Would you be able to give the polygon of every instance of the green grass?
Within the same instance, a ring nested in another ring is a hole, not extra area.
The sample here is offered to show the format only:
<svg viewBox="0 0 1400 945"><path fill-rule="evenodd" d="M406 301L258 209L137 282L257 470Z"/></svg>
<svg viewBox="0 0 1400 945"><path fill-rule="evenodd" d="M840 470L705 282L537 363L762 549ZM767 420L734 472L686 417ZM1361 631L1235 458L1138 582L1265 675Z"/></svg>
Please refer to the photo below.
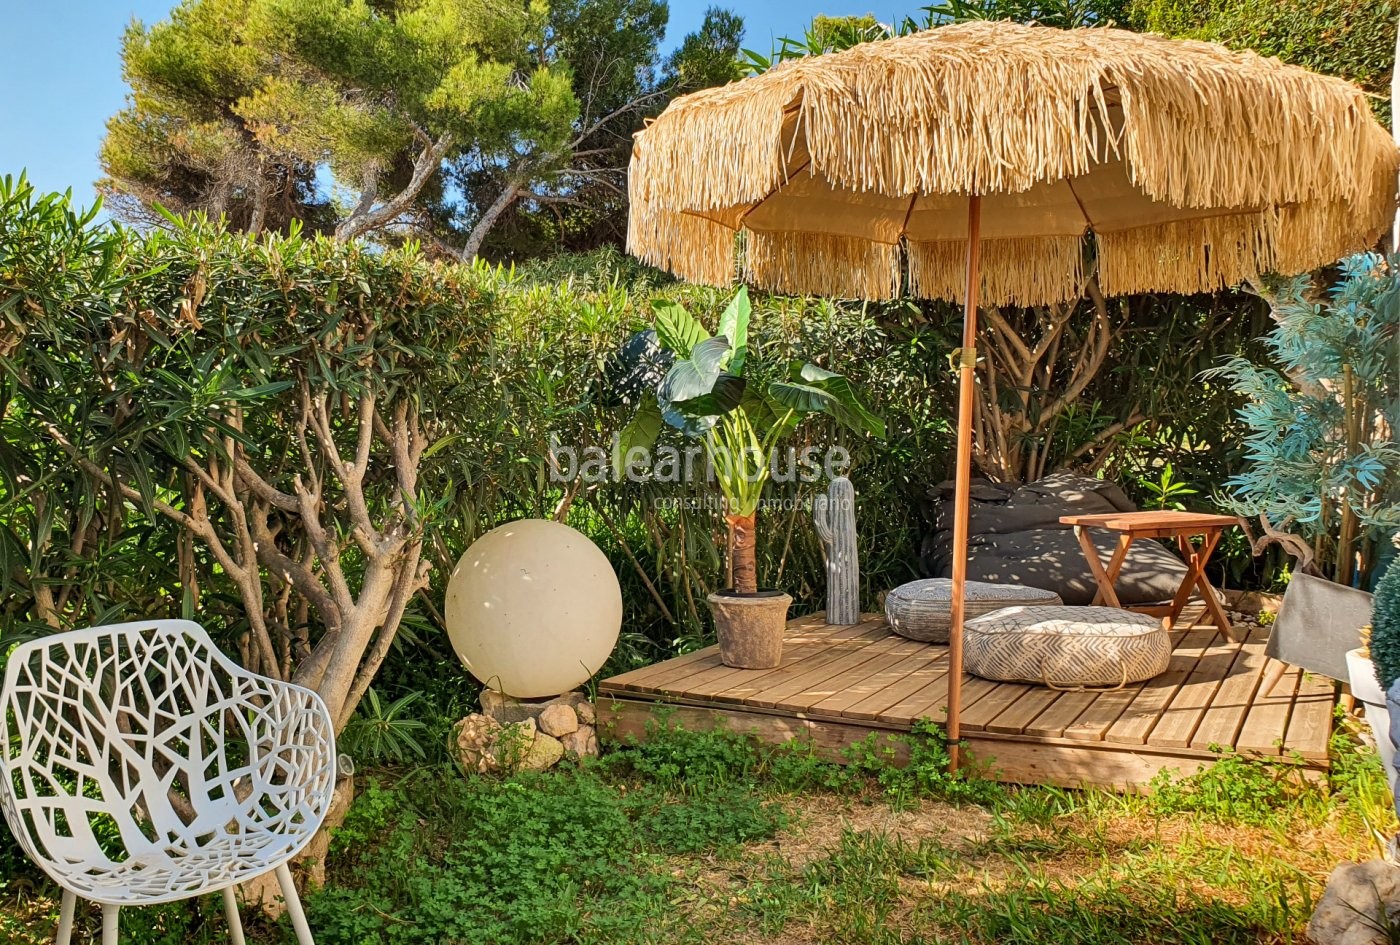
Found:
<svg viewBox="0 0 1400 945"><path fill-rule="evenodd" d="M379 771L362 780L356 803L334 842L326 887L305 897L320 945L631 943L911 943L1248 943L1298 941L1324 879L1337 862L1376 855L1371 829L1395 829L1379 763L1342 735L1330 784L1308 784L1289 777L1285 769L1227 756L1203 776L1159 782L1149 797L1049 788L1010 788L946 773L946 745L928 728L909 741L909 766L894 769L884 762L896 743L874 740L852 749L847 766L832 765L799 748L763 750L740 738L664 728L645 745L619 751L586 768L494 780L466 779L444 765ZM25 945L48 940L57 911L52 892L0 845L0 864L14 865L14 876L0 879L0 941ZM201 945L225 940L216 896L204 902L124 913L123 943ZM286 925L251 920L249 941L262 945L291 943ZM97 916L87 913L80 927L91 936Z"/></svg>

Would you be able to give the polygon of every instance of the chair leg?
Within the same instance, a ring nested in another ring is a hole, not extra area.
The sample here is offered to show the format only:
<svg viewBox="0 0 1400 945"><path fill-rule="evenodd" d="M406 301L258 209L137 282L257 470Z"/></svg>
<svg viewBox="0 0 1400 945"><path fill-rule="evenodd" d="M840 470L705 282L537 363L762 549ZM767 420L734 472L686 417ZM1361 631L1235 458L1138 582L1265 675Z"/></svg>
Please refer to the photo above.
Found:
<svg viewBox="0 0 1400 945"><path fill-rule="evenodd" d="M118 932L119 906L104 904L102 908L102 945L118 945Z"/></svg>
<svg viewBox="0 0 1400 945"><path fill-rule="evenodd" d="M235 887L227 887L222 891L225 914L229 929L230 938L232 945L245 945L245 939L235 891Z"/></svg>
<svg viewBox="0 0 1400 945"><path fill-rule="evenodd" d="M76 902L76 894L70 890L65 889L62 894L61 901L60 917L55 939L56 945L70 945L74 922Z"/></svg>
<svg viewBox="0 0 1400 945"><path fill-rule="evenodd" d="M277 868L276 873L282 891L288 914L296 934L299 945L315 945L301 904L289 866L285 863Z"/></svg>

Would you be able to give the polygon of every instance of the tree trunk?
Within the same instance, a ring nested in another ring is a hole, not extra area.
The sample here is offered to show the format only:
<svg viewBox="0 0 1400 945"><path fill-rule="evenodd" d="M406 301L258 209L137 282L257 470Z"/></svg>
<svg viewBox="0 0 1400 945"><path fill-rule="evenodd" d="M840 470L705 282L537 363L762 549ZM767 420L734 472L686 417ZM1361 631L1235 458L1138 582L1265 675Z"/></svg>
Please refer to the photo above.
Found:
<svg viewBox="0 0 1400 945"><path fill-rule="evenodd" d="M268 193L269 185L265 175L262 161L260 160L253 186L250 216L246 232L252 236L260 235L264 228L268 209Z"/></svg>
<svg viewBox="0 0 1400 945"><path fill-rule="evenodd" d="M473 228L460 254L460 259L464 262L469 262L477 256L486 236L502 214L513 203L520 193L519 187L513 183L507 183L498 197L486 210Z"/></svg>
<svg viewBox="0 0 1400 945"><path fill-rule="evenodd" d="M726 518L729 528L734 590L740 594L757 595L755 514L745 516L727 514Z"/></svg>

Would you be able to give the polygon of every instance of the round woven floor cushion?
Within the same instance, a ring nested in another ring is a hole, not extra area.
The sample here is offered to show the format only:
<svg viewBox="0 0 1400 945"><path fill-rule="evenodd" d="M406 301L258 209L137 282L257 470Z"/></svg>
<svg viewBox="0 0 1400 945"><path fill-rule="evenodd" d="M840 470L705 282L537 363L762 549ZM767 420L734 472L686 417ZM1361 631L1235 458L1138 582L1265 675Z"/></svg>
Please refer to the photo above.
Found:
<svg viewBox="0 0 1400 945"><path fill-rule="evenodd" d="M916 641L947 644L949 635L952 580L945 578L932 578L906 583L888 593L885 608L888 621L895 633ZM1022 605L1058 605L1063 602L1055 593L1039 589L1015 585L968 581L965 585L965 620L1011 606Z"/></svg>
<svg viewBox="0 0 1400 945"><path fill-rule="evenodd" d="M1171 653L1171 637L1156 618L1111 607L1030 606L1005 608L964 623L965 669L970 673L990 680L1040 683L1059 688L1120 686L1153 678L1167 668Z"/></svg>

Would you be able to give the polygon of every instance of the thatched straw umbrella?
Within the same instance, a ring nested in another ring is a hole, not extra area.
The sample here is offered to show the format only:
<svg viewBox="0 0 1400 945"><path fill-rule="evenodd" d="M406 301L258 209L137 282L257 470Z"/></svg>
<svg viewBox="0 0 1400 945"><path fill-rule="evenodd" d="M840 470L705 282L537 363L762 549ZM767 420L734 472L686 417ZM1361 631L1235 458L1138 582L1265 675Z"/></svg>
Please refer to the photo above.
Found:
<svg viewBox="0 0 1400 945"><path fill-rule="evenodd" d="M872 299L909 295L962 301L965 309L958 424L948 731L958 739L977 305L1044 305L1079 298L1092 274L1105 294L1214 291L1270 271L1302 272L1371 246L1391 223L1396 205L1398 147L1373 117L1364 94L1350 83L1219 46L1104 28L1069 30L976 21L783 64L765 74L677 99L635 139L630 180L629 248L636 256L694 282L725 286L738 278L772 291Z"/></svg>

